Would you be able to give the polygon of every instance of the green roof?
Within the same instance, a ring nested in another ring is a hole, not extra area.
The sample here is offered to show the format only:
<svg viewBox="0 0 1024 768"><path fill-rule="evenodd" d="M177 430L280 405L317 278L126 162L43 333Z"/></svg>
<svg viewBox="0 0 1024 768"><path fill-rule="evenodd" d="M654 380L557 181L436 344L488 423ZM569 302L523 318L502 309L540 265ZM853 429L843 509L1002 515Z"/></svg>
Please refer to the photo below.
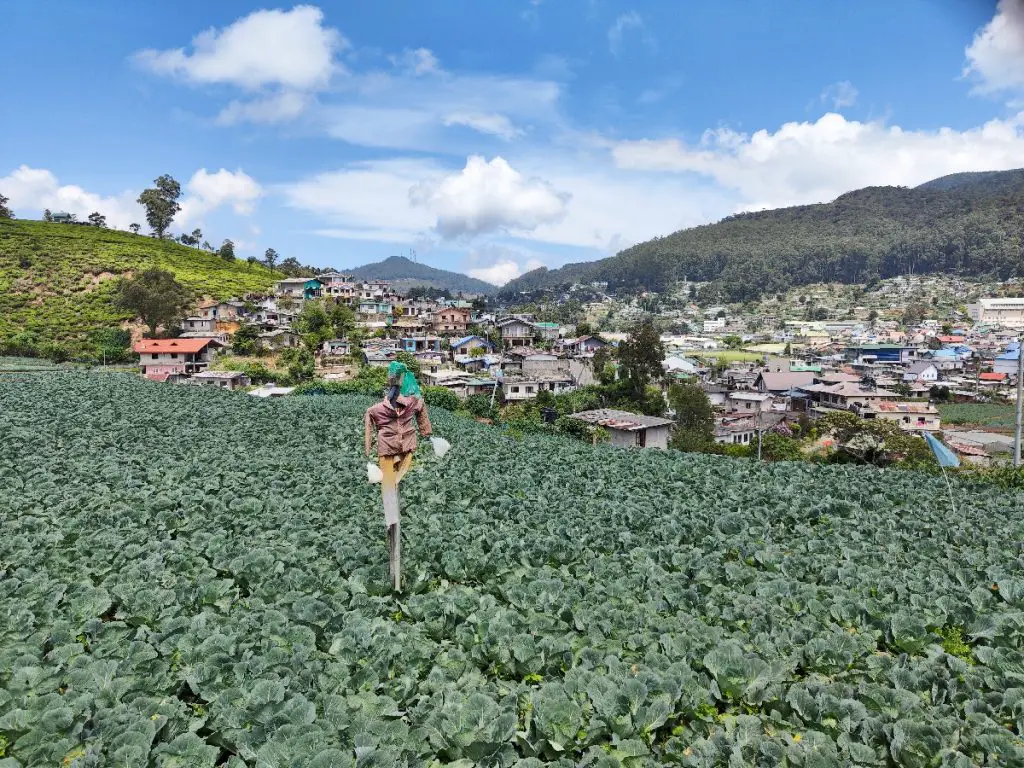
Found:
<svg viewBox="0 0 1024 768"><path fill-rule="evenodd" d="M556 328L560 327L558 323L550 322L536 322L535 325L539 327L552 328Z"/></svg>

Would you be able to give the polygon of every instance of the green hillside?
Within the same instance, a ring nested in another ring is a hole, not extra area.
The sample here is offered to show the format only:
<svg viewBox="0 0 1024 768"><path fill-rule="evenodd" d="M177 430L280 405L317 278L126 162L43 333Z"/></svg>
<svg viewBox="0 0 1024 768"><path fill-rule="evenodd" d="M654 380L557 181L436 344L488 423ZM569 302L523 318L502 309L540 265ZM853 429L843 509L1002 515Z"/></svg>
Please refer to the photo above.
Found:
<svg viewBox="0 0 1024 768"><path fill-rule="evenodd" d="M0 345L17 337L31 343L58 342L76 351L90 331L117 326L131 317L112 306L117 277L152 267L167 269L198 296L221 298L267 289L279 275L265 267L240 261L225 261L217 255L170 242L109 229L31 221L0 219Z"/></svg>
<svg viewBox="0 0 1024 768"><path fill-rule="evenodd" d="M610 289L665 291L684 279L711 283L704 288L706 300L744 301L804 284L834 282L861 283L911 272L918 274L937 272L1002 279L1024 276L1021 243L1024 236L1024 170L946 176L913 189L901 187L871 187L844 194L832 202L735 215L714 224L700 226L635 245L610 258L590 263L568 265L560 270L534 270L507 284L501 292L502 297L540 289L555 289L577 281L608 281Z"/></svg>
<svg viewBox="0 0 1024 768"><path fill-rule="evenodd" d="M479 294L490 294L496 290L496 286L460 273L439 269L399 256L392 256L380 262L365 265L344 271L360 279L375 279L391 281L396 289L402 290L417 286L421 286L456 292Z"/></svg>

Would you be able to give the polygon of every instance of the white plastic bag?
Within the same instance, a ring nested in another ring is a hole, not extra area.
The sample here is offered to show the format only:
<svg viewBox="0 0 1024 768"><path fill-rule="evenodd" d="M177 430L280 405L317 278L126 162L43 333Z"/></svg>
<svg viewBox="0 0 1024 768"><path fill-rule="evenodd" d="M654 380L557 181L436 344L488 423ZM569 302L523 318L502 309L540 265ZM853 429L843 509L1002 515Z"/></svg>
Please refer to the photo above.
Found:
<svg viewBox="0 0 1024 768"><path fill-rule="evenodd" d="M431 437L430 439L434 452L437 457L442 457L450 450L451 446L449 442L442 438L438 437Z"/></svg>
<svg viewBox="0 0 1024 768"><path fill-rule="evenodd" d="M373 484L381 483L383 479L383 473L379 466L372 462L367 462L367 474L369 482Z"/></svg>

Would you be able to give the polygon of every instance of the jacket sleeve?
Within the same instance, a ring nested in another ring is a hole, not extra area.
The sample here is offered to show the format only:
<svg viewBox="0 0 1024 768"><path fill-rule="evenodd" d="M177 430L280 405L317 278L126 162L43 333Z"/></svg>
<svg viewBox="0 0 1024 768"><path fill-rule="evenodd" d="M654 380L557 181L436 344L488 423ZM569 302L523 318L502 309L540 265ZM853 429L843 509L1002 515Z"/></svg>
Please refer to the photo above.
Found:
<svg viewBox="0 0 1024 768"><path fill-rule="evenodd" d="M432 431L432 427L425 402L421 399L418 405L416 413L417 424L420 435L424 437L431 435Z"/></svg>
<svg viewBox="0 0 1024 768"><path fill-rule="evenodd" d="M371 409L368 408L364 416L364 434L365 452L368 457L371 453L374 426L371 416Z"/></svg>

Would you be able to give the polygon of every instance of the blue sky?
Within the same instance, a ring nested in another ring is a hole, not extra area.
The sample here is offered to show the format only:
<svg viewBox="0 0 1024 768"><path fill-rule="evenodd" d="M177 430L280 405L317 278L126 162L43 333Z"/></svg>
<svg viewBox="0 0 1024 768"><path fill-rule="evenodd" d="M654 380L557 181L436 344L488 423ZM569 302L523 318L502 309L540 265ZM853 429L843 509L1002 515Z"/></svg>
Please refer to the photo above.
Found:
<svg viewBox="0 0 1024 768"><path fill-rule="evenodd" d="M424 262L500 282L536 266L601 258L633 243L744 210L831 200L844 191L872 184L916 184L949 172L1024 166L1024 6L1020 0L867 0L844 4L799 0L653 2L562 0L324 2L300 6L182 0L173 4L99 0L86 3L11 0L0 36L0 86L5 104L0 123L0 187L21 217L39 217L44 207L85 214L98 208L116 226L145 221L134 199L158 174L171 173L185 189L176 232L200 227L213 244L230 237L243 255L260 255L269 247L307 263L342 268L412 251Z"/></svg>

